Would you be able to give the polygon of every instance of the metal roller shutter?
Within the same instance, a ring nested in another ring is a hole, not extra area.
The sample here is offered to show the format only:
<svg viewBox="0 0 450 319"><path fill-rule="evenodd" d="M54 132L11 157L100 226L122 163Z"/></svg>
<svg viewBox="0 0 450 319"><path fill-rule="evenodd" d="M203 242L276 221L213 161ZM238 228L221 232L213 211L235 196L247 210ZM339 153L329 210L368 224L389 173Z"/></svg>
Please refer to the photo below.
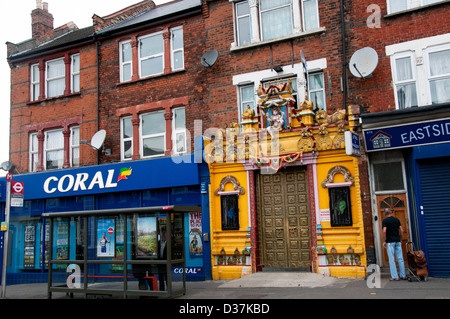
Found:
<svg viewBox="0 0 450 319"><path fill-rule="evenodd" d="M423 214L423 228L425 232L427 258L429 275L436 277L450 277L450 158L439 158L441 159L422 162L419 163L420 185L422 198Z"/></svg>

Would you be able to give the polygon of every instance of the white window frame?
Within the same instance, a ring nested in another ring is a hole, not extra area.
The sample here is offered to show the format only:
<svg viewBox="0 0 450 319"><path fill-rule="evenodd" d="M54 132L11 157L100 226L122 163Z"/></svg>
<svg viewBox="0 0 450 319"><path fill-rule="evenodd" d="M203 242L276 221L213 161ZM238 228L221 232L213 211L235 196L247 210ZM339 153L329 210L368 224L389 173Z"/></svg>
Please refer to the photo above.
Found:
<svg viewBox="0 0 450 319"><path fill-rule="evenodd" d="M80 65L81 61L80 58L80 54L75 54L71 56L71 92L74 93L79 92L81 88L80 87L80 70L81 66ZM77 57L78 59L78 69L76 69L75 60ZM78 87L76 90L75 86L75 84L76 82Z"/></svg>
<svg viewBox="0 0 450 319"><path fill-rule="evenodd" d="M431 81L442 79L450 79L450 73L442 74L437 75L433 76L431 74L430 53L435 53L437 52L450 50L450 42L449 44L445 44L431 47L424 50L424 60L426 68L427 82L427 91L429 98L430 105L431 104L433 104L432 96L431 91Z"/></svg>
<svg viewBox="0 0 450 319"><path fill-rule="evenodd" d="M407 8L403 10L391 11L391 4L396 1L394 0L387 0L387 10L388 14L393 14L401 12L408 11L406 10L418 9L425 6L437 4L443 2L447 2L443 0L437 0L427 3L427 0L406 0L406 4Z"/></svg>
<svg viewBox="0 0 450 319"><path fill-rule="evenodd" d="M396 109L400 109L397 91L397 86L408 84L414 84L415 86L417 103L420 105L419 98L419 91L417 83L417 71L415 65L416 58L414 52L410 51L398 53L391 56L391 65L393 82L394 94L395 99ZM411 64L412 75L412 79L400 81L397 78L397 65L396 61L405 58L410 58ZM407 108L410 106L406 106L403 108Z"/></svg>
<svg viewBox="0 0 450 319"><path fill-rule="evenodd" d="M240 34L239 30L241 29L240 23L238 22L242 19L246 19L247 18L249 22L250 43L252 42L252 21L250 5L248 0L244 1L235 2L234 5L234 10L233 10L236 39L237 46L246 45L241 43ZM248 15L243 15L239 16L237 7L242 4L246 2L249 7L249 11Z"/></svg>
<svg viewBox="0 0 450 319"><path fill-rule="evenodd" d="M170 43L171 49L171 67L173 71L176 70L183 70L185 66L184 61L184 35L183 28L184 27L181 26L170 29L170 39L171 39ZM181 48L174 48L174 44L173 42L174 36L174 32L181 30L181 37L183 38ZM182 66L178 68L175 68L175 54L179 52L181 52L182 56Z"/></svg>
<svg viewBox="0 0 450 319"><path fill-rule="evenodd" d="M63 85L65 89L65 78L66 74L65 73L65 69L64 58L59 58L52 60L46 61L45 73L46 97L49 98L56 97L64 95L64 89L62 93L61 94L51 95L49 93L49 88L48 86L49 82L58 81L63 81L64 85ZM62 61L63 63L63 69L64 71L62 75L57 76L50 78L49 75L49 68L53 62L58 62Z"/></svg>
<svg viewBox="0 0 450 319"><path fill-rule="evenodd" d="M64 140L63 129L61 128L62 129L57 129L45 131L44 134L45 138L44 139L44 163L45 170L49 170L60 169L63 167L64 161ZM47 153L52 152L57 152L62 150L63 154L62 161L61 160L61 165L56 168L48 168L47 165ZM62 142L62 146L58 148L47 148L48 135L49 133L53 133L55 132L60 132L60 137Z"/></svg>
<svg viewBox="0 0 450 319"><path fill-rule="evenodd" d="M123 41L119 43L119 51L120 75L120 82L126 82L131 81L133 73L133 58L131 53L131 59L128 61L123 62L123 45L128 45L130 46L130 50L132 50L131 44L131 40L126 40L128 41ZM125 65L130 65L130 78L128 79L124 79L124 74L123 69Z"/></svg>
<svg viewBox="0 0 450 319"><path fill-rule="evenodd" d="M301 6L302 14L301 12L302 20L302 25L303 31L308 31L316 29L320 27L319 14L319 9L318 0L311 0L314 1L315 2L317 22L317 25L309 29L306 28L306 21L304 5L305 2L310 0L301 0Z"/></svg>
<svg viewBox="0 0 450 319"><path fill-rule="evenodd" d="M165 61L164 43L163 32L161 31L162 32L158 32L146 35L138 38L138 48L139 70L139 77L141 78L145 78L162 74L164 73ZM162 51L158 53L152 55L141 57L141 41L148 38L152 37L156 37L154 36L161 36L162 44ZM147 60L153 59L161 57L162 57L162 59L161 72L152 73L144 76L142 74L142 63Z"/></svg>
<svg viewBox="0 0 450 319"><path fill-rule="evenodd" d="M79 126L73 126L71 127L70 128L70 163L71 167L76 167L80 166L80 143L79 145L80 137L80 130ZM74 164L74 152L77 151L78 149L78 164ZM75 133L73 132L78 131L78 140L74 140Z"/></svg>
<svg viewBox="0 0 450 319"><path fill-rule="evenodd" d="M30 67L30 100L32 101L36 101L39 99L40 91L40 75L39 64L32 64ZM34 78L35 73L33 69L37 68L37 79Z"/></svg>
<svg viewBox="0 0 450 319"><path fill-rule="evenodd" d="M271 40L284 37L294 33L293 5L291 0L289 4L285 4L265 10L263 10L259 9L259 15L260 33L262 40ZM263 22L263 13L269 12L275 10L277 10L284 7L289 7L290 8L291 30L289 33L274 38L264 39L263 28L264 27ZM259 7L261 7L261 4L259 4ZM296 1L298 0L293 0Z"/></svg>
<svg viewBox="0 0 450 319"><path fill-rule="evenodd" d="M29 134L29 171L32 172L36 172L37 170L39 151L39 143L37 137L38 132L34 132L34 133ZM36 166L33 165L34 163L32 158L36 157ZM35 144L36 148L34 150L33 145L33 141L37 142Z"/></svg>
<svg viewBox="0 0 450 319"><path fill-rule="evenodd" d="M243 112L247 109L247 105L251 102L253 103L253 107L251 109L255 111L255 115L256 113L256 109L257 109L256 105L257 100L255 98L255 84L253 83L248 84L239 85L238 87L239 115L239 122L240 124L243 120L242 116ZM243 89L250 89L250 87L253 93L252 98L253 99L248 100L244 100L243 97L243 92L242 94Z"/></svg>
<svg viewBox="0 0 450 319"><path fill-rule="evenodd" d="M183 128L176 128L176 115L177 111L184 110L185 114L186 114L185 110L186 111L185 107L177 107L172 109L173 116L172 117L172 153L178 155L187 153L187 147L186 120L186 116L184 119L185 123ZM180 135L178 134L183 134L184 138L184 146L183 144L184 151L180 152L178 152L177 143L177 135Z"/></svg>
<svg viewBox="0 0 450 319"><path fill-rule="evenodd" d="M310 77L314 75L320 75L322 80L323 86L322 88L318 89L311 89L311 87L312 86L308 85L308 97L311 102L313 102L315 108L318 107L312 99L311 94L314 93L321 92L322 96L323 94L323 99L324 103L323 110L327 111L326 90L325 76L323 71L319 71L321 72L313 72L308 74L309 76Z"/></svg>
<svg viewBox="0 0 450 319"><path fill-rule="evenodd" d="M127 161L132 159L133 153L133 127L132 130L132 135L126 138L124 136L124 121L128 121L129 120L131 124L132 116L127 116L120 118L120 130L121 160L123 161ZM131 142L131 156L127 158L126 156L125 158L125 143L127 142Z"/></svg>
<svg viewBox="0 0 450 319"><path fill-rule="evenodd" d="M263 25L261 16L260 3L258 6L257 1L252 1L246 0L242 1L236 0L229 0L234 3L233 7L234 27L234 37L235 41L231 44L231 49L237 49L242 46L243 47L250 45L257 45L274 42L283 39L300 36L304 34L310 34L316 32L320 32L326 29L320 26L320 19L318 1L316 0L317 18L317 26L308 30L305 29L304 2L306 0L291 0L290 4L286 4L282 6L290 6L291 12L292 29L291 33L283 36L267 40L263 39L262 29ZM250 22L251 44L240 44L240 40L238 39L239 29L237 13L237 3L248 1L250 9ZM270 9L274 10L275 8Z"/></svg>
<svg viewBox="0 0 450 319"><path fill-rule="evenodd" d="M152 114L160 113L164 114L165 110L161 110L157 111L154 111L146 113L140 114L140 137L139 141L140 145L140 154L141 158L147 158L160 157L165 156L166 144L166 135L165 122L164 125L164 132L158 133L153 134L143 135L143 117L147 115ZM144 139L154 138L158 138L156 137L163 137L163 152L160 154L145 156L144 155Z"/></svg>

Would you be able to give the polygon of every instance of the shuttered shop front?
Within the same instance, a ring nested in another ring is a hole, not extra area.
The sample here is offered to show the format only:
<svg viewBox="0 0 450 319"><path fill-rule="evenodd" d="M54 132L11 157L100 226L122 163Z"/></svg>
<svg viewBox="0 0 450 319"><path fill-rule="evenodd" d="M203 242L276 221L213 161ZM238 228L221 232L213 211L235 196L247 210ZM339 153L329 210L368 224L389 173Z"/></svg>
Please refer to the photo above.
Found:
<svg viewBox="0 0 450 319"><path fill-rule="evenodd" d="M422 224L424 232L422 237L425 241L425 249L427 254L428 270L430 276L439 277L450 277L450 177L450 157L439 158L439 159L419 161L420 186L421 196L421 206L419 212L422 216Z"/></svg>

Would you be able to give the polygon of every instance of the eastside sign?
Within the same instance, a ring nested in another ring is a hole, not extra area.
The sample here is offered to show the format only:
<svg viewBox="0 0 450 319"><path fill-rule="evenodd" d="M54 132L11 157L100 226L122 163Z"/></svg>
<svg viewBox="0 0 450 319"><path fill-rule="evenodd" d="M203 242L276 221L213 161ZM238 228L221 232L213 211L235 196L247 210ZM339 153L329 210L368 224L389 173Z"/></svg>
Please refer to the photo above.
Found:
<svg viewBox="0 0 450 319"><path fill-rule="evenodd" d="M431 121L386 127L367 130L363 130L363 134L367 152L376 151L417 146L450 142L450 119L443 119L441 120Z"/></svg>

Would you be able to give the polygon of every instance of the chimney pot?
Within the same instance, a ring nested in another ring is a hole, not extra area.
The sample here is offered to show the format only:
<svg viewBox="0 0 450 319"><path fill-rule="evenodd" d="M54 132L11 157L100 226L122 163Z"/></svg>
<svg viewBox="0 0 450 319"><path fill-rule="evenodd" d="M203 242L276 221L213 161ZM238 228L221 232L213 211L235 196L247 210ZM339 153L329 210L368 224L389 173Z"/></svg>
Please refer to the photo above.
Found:
<svg viewBox="0 0 450 319"><path fill-rule="evenodd" d="M47 2L43 2L43 10L47 12L48 12L48 3Z"/></svg>
<svg viewBox="0 0 450 319"><path fill-rule="evenodd" d="M36 0L36 8L38 9L42 9L42 0Z"/></svg>

